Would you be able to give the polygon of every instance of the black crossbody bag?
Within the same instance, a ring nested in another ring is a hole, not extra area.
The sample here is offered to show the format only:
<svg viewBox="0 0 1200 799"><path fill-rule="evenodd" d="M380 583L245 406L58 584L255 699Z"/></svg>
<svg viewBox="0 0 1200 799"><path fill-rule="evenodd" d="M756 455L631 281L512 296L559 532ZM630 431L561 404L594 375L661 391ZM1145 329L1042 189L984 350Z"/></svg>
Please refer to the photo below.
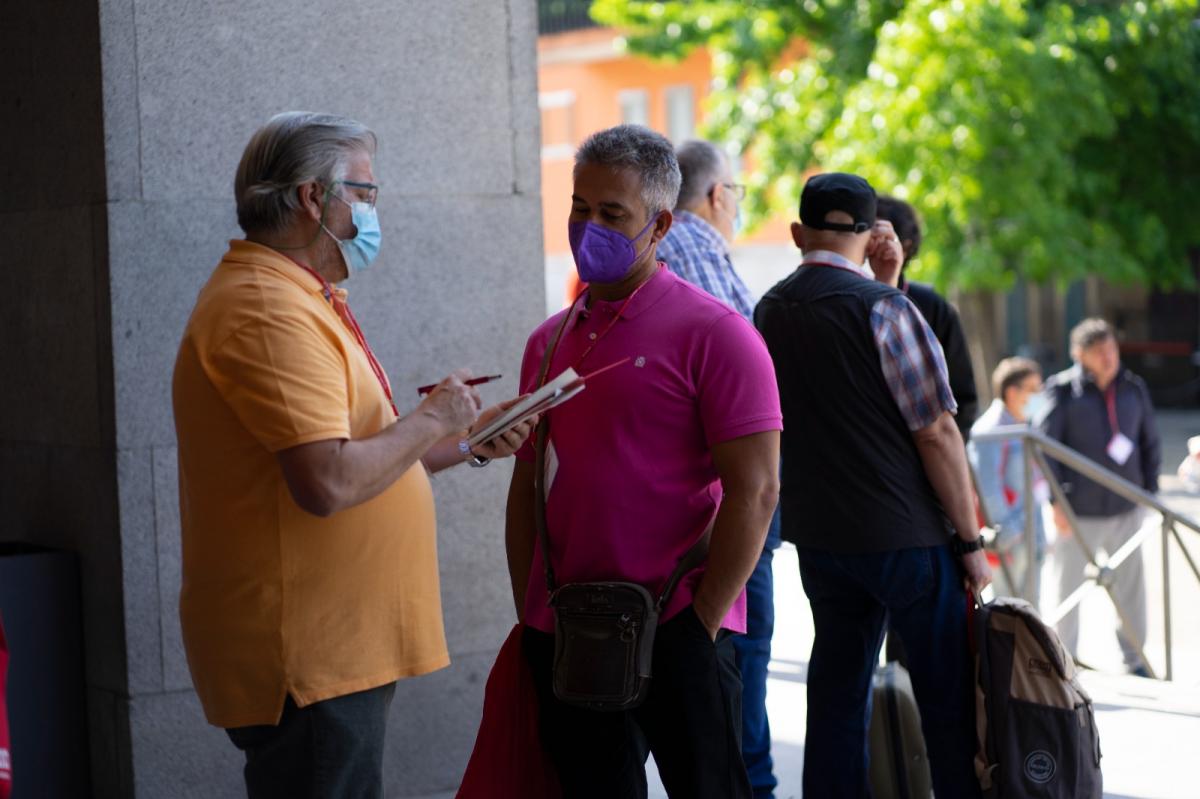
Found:
<svg viewBox="0 0 1200 799"><path fill-rule="evenodd" d="M597 711L619 711L633 709L644 701L650 688L653 647L659 616L682 576L705 561L713 522L681 558L656 600L643 585L620 581L574 583L558 586L551 561L546 515L545 466L549 419L543 417L536 428L535 503L535 523L539 538L550 606L555 616L555 647L553 665L553 688L555 696L565 703ZM543 357L539 385L545 381L550 355L561 336L568 314Z"/></svg>

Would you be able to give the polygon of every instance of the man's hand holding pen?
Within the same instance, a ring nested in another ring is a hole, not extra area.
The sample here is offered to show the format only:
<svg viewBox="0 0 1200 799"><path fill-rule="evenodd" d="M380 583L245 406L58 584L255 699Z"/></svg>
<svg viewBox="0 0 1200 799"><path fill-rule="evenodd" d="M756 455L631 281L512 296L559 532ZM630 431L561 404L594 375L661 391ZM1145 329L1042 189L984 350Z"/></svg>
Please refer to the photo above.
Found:
<svg viewBox="0 0 1200 799"><path fill-rule="evenodd" d="M429 414L441 421L448 435L465 432L464 438L469 438L473 430L484 426L524 398L518 397L480 411L482 400L475 387L500 378L500 374L476 378L466 369L459 369L437 384L422 386L417 390L426 397L417 408L417 412ZM539 419L535 416L520 423L492 439L470 447L471 454L488 459L507 457L518 450L534 429Z"/></svg>

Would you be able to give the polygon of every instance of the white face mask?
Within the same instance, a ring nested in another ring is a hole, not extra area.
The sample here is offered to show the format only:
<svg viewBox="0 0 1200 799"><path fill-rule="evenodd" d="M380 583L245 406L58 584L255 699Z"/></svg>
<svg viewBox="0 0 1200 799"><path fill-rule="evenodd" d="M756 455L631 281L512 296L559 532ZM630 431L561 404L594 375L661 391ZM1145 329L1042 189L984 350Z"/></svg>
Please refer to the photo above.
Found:
<svg viewBox="0 0 1200 799"><path fill-rule="evenodd" d="M1027 399L1023 409L1023 414L1026 420L1032 421L1036 419L1045 411L1048 401L1044 394L1039 392L1033 394Z"/></svg>

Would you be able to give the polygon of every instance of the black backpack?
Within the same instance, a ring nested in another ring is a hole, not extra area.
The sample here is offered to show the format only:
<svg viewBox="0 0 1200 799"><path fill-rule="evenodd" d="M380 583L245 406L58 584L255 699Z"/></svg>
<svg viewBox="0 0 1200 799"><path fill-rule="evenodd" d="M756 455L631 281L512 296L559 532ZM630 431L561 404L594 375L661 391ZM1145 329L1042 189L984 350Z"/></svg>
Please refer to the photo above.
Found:
<svg viewBox="0 0 1200 799"><path fill-rule="evenodd" d="M975 765L985 799L1102 799L1101 753L1091 700L1078 681L1075 664L1053 629L1044 624L1032 606L1024 600L1004 597L975 609L973 631L977 667L976 708L979 745Z"/></svg>

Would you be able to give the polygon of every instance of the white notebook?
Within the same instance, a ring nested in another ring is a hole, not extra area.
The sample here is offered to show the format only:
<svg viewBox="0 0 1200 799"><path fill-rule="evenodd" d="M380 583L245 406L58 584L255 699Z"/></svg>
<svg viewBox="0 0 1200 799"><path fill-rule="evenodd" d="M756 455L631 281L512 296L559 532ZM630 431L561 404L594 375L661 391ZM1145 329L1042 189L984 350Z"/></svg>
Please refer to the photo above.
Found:
<svg viewBox="0 0 1200 799"><path fill-rule="evenodd" d="M488 441L511 429L532 416L542 413L572 398L585 388L585 384L578 376L574 369L568 368L561 374L491 421L484 427L474 432L467 441L471 447Z"/></svg>
<svg viewBox="0 0 1200 799"><path fill-rule="evenodd" d="M586 387L586 381L597 375L628 362L629 358L625 358L581 377L572 368L568 368L540 388L475 432L468 438L468 445L473 446L489 441L514 427L532 416L540 414L574 397Z"/></svg>

